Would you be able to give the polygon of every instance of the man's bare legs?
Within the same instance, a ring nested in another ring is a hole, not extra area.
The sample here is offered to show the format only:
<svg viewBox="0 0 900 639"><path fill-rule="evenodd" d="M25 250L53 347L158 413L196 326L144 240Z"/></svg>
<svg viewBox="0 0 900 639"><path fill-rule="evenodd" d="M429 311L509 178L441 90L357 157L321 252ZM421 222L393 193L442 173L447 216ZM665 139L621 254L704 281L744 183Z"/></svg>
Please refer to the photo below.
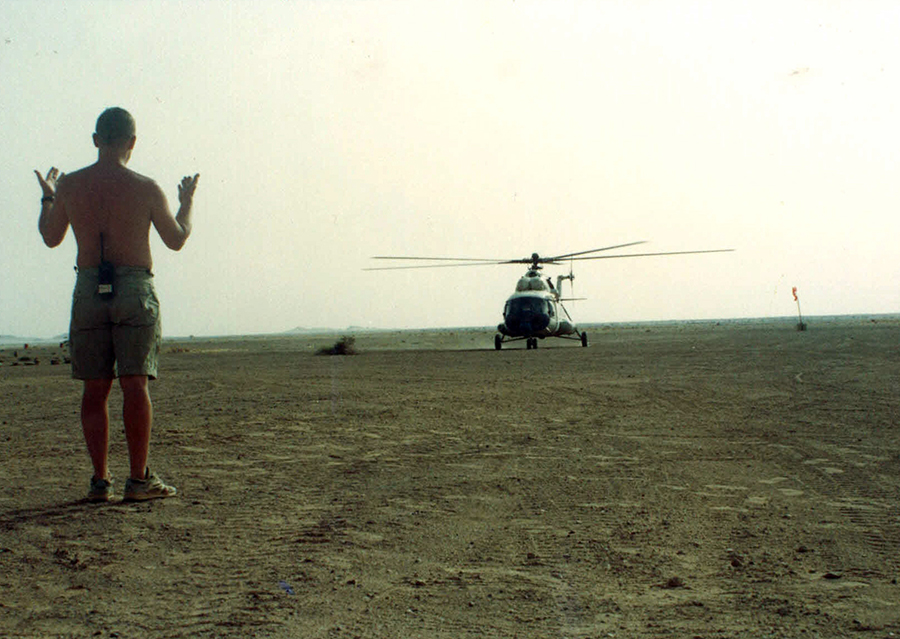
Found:
<svg viewBox="0 0 900 639"><path fill-rule="evenodd" d="M149 392L147 376L124 376L119 380L123 393L123 417L130 460L130 475L132 479L144 479L149 455L149 443L152 424L152 407ZM84 436L94 469L94 478L99 479L109 479L108 462L109 427L108 399L113 383L113 379L85 380L82 402L81 415Z"/></svg>
<svg viewBox="0 0 900 639"><path fill-rule="evenodd" d="M124 376L119 379L123 395L123 417L130 460L130 478L138 480L143 480L145 476L149 454L149 446L152 423L152 405L149 393L148 376Z"/></svg>
<svg viewBox="0 0 900 639"><path fill-rule="evenodd" d="M109 424L108 399L113 383L112 379L85 380L81 410L81 417L84 437L93 466L95 479L109 479L108 464Z"/></svg>

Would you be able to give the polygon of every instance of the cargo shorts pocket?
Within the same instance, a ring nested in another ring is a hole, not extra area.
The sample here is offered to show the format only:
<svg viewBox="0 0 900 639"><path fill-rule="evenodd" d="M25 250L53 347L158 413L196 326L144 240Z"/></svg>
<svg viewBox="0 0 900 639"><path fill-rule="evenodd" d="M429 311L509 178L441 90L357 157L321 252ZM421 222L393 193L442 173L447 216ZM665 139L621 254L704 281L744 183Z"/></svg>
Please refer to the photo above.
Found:
<svg viewBox="0 0 900 639"><path fill-rule="evenodd" d="M159 318L159 301L154 293L135 295L121 295L115 303L114 322L120 326L145 327L157 325Z"/></svg>
<svg viewBox="0 0 900 639"><path fill-rule="evenodd" d="M70 321L70 330L78 331L102 329L109 326L110 320L108 314L108 307L104 304L98 304L93 298L76 296L73 299Z"/></svg>

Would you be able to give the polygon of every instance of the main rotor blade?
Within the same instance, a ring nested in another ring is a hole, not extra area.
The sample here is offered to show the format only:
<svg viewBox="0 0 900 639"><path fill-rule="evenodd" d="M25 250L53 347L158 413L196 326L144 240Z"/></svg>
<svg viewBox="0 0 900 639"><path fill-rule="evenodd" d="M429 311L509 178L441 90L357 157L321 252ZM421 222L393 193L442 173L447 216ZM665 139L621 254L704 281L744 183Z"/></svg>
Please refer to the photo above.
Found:
<svg viewBox="0 0 900 639"><path fill-rule="evenodd" d="M424 269L431 268L461 267L505 264L512 263L507 261L467 261L463 263L437 264L403 266L371 267L364 268L365 271L396 270ZM375 259L397 259L395 258L372 258ZM431 258L411 258L414 259L433 259ZM451 258L443 258L446 259L453 259Z"/></svg>
<svg viewBox="0 0 900 639"><path fill-rule="evenodd" d="M554 261L564 259L572 258L572 257L596 252L610 250L632 246L645 243L647 241L637 241L628 243L583 251L566 254L547 258L547 257L540 258L545 261Z"/></svg>
<svg viewBox="0 0 900 639"><path fill-rule="evenodd" d="M713 250L679 251L632 254L605 255L584 257L574 257L570 259L577 261L584 260L602 259L625 258L657 256L695 254L733 252L736 249L715 249Z"/></svg>
<svg viewBox="0 0 900 639"><path fill-rule="evenodd" d="M371 267L362 269L367 271L388 270L401 270L435 268L513 264L532 264L535 257L503 260L487 258L424 257L398 256L375 256L370 259L381 260L391 260L445 262L450 263L401 266ZM566 259L572 261L675 255L731 252L735 249L723 249L688 251L657 252L649 253L606 255L585 256L590 253L627 247L645 243L645 241L640 241L561 255L548 258L540 257L537 262L544 264L556 264L560 261Z"/></svg>
<svg viewBox="0 0 900 639"><path fill-rule="evenodd" d="M479 258L435 257L400 256L375 256L370 259L385 260L431 261L474 262L481 264L532 264L533 256L522 258L509 259ZM627 247L645 243L646 241L633 242L561 255L550 257L539 257L539 263L550 263L575 256ZM386 267L390 268L415 268L413 267ZM379 270L370 268L364 270Z"/></svg>
<svg viewBox="0 0 900 639"><path fill-rule="evenodd" d="M403 260L436 261L447 261L470 262L499 263L506 263L508 260L501 260L493 258L466 258L444 257L421 257L399 256L375 256L370 259L383 260Z"/></svg>

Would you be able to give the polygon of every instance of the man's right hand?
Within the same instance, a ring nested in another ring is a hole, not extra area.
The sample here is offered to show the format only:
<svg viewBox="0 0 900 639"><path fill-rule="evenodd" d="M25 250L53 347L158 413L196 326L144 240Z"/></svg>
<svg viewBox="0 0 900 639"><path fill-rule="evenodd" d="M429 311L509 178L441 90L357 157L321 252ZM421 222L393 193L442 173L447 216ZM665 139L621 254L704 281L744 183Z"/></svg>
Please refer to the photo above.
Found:
<svg viewBox="0 0 900 639"><path fill-rule="evenodd" d="M195 174L193 177L188 176L184 177L178 187L178 197L179 201L182 205L186 204L190 204L199 179L199 174Z"/></svg>

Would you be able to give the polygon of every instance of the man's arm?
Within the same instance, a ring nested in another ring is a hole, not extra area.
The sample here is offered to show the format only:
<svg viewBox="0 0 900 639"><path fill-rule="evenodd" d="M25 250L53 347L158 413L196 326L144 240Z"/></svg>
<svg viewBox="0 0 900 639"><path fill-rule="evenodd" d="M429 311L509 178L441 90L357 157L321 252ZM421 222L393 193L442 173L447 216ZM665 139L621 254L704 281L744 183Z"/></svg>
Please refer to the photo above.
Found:
<svg viewBox="0 0 900 639"><path fill-rule="evenodd" d="M41 210L38 224L39 230L46 245L52 248L58 246L65 237L69 224L68 217L65 208L63 199L57 200L58 184L61 176L57 168L51 168L46 177L42 176L39 171L34 170L42 189Z"/></svg>
<svg viewBox="0 0 900 639"><path fill-rule="evenodd" d="M179 199L180 205L177 214L173 217L169 209L163 191L154 183L154 201L152 205L151 219L164 244L169 248L176 251L182 248L190 234L192 227L191 219L192 199L199 177L199 173L193 177L185 177L179 185Z"/></svg>

